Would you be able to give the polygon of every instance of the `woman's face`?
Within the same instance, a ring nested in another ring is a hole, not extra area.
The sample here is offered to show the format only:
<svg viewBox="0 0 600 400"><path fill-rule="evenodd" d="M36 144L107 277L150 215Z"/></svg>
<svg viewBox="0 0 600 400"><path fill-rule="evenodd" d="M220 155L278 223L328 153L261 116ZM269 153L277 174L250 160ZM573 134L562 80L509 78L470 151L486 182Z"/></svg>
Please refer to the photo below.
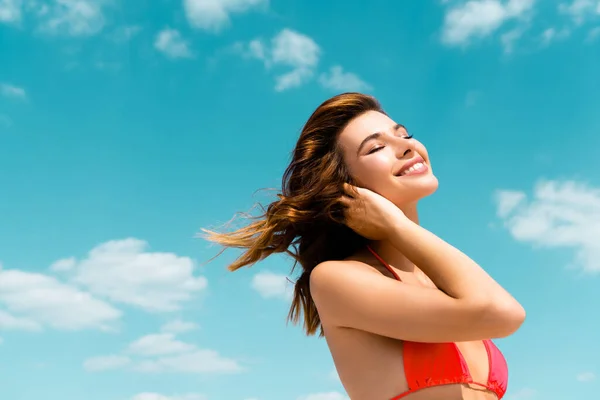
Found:
<svg viewBox="0 0 600 400"><path fill-rule="evenodd" d="M374 111L369 111L351 121L339 135L338 142L350 174L359 186L369 189L383 196L400 207L415 203L420 199L433 193L438 187L437 178L433 175L428 154L424 146L416 140L411 138L405 128L382 113Z"/></svg>

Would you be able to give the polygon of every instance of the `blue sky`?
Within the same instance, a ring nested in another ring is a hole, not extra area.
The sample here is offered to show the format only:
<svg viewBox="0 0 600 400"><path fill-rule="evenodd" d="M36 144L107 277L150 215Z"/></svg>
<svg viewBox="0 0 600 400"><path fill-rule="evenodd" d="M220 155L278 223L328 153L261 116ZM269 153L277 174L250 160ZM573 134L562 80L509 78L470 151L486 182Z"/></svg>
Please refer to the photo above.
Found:
<svg viewBox="0 0 600 400"><path fill-rule="evenodd" d="M235 251L205 265L218 249L194 237L201 227L217 226L258 201L269 201L270 193L254 193L259 188L277 187L303 122L321 101L344 90L360 90L376 95L393 118L402 123L427 146L441 184L438 193L422 202L422 224L473 257L525 305L529 317L518 334L497 342L509 360L511 378L507 400L585 399L597 396L600 352L598 319L600 275L600 169L597 161L600 144L600 0L507 0L370 2L277 0L136 0L0 0L0 398L14 400L341 400L345 397L323 340L304 337L300 328L285 324L290 288L286 281L291 263L279 256L233 274L225 270Z"/></svg>

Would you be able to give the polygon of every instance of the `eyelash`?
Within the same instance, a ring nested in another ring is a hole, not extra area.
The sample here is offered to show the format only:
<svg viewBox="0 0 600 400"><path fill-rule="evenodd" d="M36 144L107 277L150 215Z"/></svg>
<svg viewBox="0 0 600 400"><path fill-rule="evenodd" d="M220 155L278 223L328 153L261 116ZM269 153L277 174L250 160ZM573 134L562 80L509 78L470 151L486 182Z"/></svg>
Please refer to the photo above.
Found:
<svg viewBox="0 0 600 400"><path fill-rule="evenodd" d="M368 155L372 154L384 148L386 146L378 146L380 147L376 147L369 151L367 154ZM408 139L412 139L414 135L410 134L406 136L404 136L401 138Z"/></svg>

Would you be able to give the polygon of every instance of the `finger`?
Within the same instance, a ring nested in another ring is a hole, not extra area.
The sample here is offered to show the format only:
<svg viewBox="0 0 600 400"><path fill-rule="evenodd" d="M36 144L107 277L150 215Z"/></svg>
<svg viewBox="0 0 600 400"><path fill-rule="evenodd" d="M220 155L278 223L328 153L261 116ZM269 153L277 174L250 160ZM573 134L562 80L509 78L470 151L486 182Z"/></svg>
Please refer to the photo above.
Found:
<svg viewBox="0 0 600 400"><path fill-rule="evenodd" d="M358 195L358 189L357 187L347 183L344 183L343 186L344 191L346 194L347 195L353 198L357 197Z"/></svg>
<svg viewBox="0 0 600 400"><path fill-rule="evenodd" d="M354 200L353 198L348 195L341 195L338 199L341 204L345 206L351 206Z"/></svg>

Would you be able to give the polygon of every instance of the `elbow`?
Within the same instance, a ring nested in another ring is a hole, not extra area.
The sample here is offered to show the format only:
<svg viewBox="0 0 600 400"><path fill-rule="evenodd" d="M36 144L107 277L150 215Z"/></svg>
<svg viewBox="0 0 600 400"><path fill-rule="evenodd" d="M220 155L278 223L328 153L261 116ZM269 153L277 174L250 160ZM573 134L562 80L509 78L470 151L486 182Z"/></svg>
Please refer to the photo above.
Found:
<svg viewBox="0 0 600 400"><path fill-rule="evenodd" d="M503 338L514 334L522 325L526 317L526 313L523 307L515 300L511 298L510 300L504 299L493 301L492 300L481 302L476 306L478 325L480 329L480 333L489 338Z"/></svg>
<svg viewBox="0 0 600 400"><path fill-rule="evenodd" d="M522 305L512 298L510 300L504 299L488 304L488 309L487 311L492 318L491 324L493 328L495 338L503 338L512 335L521 327L525 320L526 316L526 312Z"/></svg>

